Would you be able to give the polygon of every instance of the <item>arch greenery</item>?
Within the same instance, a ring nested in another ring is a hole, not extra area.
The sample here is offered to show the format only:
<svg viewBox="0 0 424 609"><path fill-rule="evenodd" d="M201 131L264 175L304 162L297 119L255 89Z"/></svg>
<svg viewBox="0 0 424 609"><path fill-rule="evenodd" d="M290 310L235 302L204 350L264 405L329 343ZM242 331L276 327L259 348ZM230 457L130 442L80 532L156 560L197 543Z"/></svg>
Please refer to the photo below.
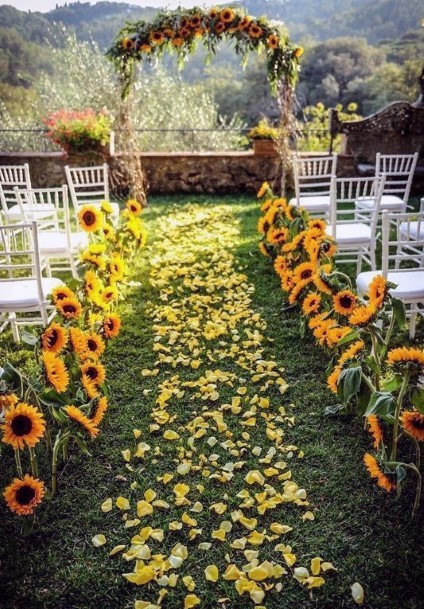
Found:
<svg viewBox="0 0 424 609"><path fill-rule="evenodd" d="M246 63L249 53L254 52L266 54L268 78L272 92L278 96L281 111L280 132L280 149L281 153L289 140L293 99L292 93L299 74L299 62L303 49L290 41L288 33L283 24L270 21L264 17L256 18L249 16L242 9L229 7L206 9L195 7L192 8L158 12L151 22L141 21L129 22L120 30L113 45L107 52L108 58L114 63L121 80L124 109L121 114L121 125L128 133L126 138L127 146L134 144L134 138L128 135L131 130L130 112L128 99L130 95L138 64L143 61L153 62L167 52L176 53L180 68L200 43L208 50L208 59L215 54L221 42L228 41L233 42L235 53L241 56L242 64ZM127 149L127 164L130 157L135 158L135 150L133 145L132 153Z"/></svg>

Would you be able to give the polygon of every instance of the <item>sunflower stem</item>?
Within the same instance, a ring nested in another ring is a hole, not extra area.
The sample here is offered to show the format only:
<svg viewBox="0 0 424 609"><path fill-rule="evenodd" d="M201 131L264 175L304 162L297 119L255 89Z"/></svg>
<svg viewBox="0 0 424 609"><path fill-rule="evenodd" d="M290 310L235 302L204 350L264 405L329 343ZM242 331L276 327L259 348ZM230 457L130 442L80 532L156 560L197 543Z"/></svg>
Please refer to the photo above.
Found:
<svg viewBox="0 0 424 609"><path fill-rule="evenodd" d="M378 354L376 338L373 331L370 328L370 333L372 345L372 356L373 356L375 360L379 370L380 370L380 360ZM375 372L375 385L376 391L380 391L380 376L379 372Z"/></svg>
<svg viewBox="0 0 424 609"><path fill-rule="evenodd" d="M393 438L392 445L391 458L390 456L391 461L395 461L397 454L398 433L399 425L399 418L404 396L407 390L408 385L409 381L409 372L406 372L403 381L399 394L396 407L394 419Z"/></svg>
<svg viewBox="0 0 424 609"><path fill-rule="evenodd" d="M23 474L21 462L19 449L14 449L15 459L16 466L18 474L18 475L21 479L23 478Z"/></svg>
<svg viewBox="0 0 424 609"><path fill-rule="evenodd" d="M55 443L53 448L52 461L52 472L51 487L52 485L51 497L54 497L57 492L57 475L58 457L61 446L63 442L67 440L69 436L69 432L67 432L61 437L60 432L56 437Z"/></svg>
<svg viewBox="0 0 424 609"><path fill-rule="evenodd" d="M37 462L35 452L33 447L29 447L30 462L32 475L34 478L38 478L38 473Z"/></svg>
<svg viewBox="0 0 424 609"><path fill-rule="evenodd" d="M365 382L373 394L376 390L376 389L372 382L370 378L362 372L362 377Z"/></svg>
<svg viewBox="0 0 424 609"><path fill-rule="evenodd" d="M350 278L345 274L340 271L332 271L330 275L331 277L336 275L340 275L341 277L345 278L348 284L350 290L352 290L352 283Z"/></svg>
<svg viewBox="0 0 424 609"><path fill-rule="evenodd" d="M386 356L388 349L390 339L394 328L395 322L395 316L393 312L392 311L392 316L390 322L386 335L384 342L384 345L380 355L380 360L382 363L386 357Z"/></svg>

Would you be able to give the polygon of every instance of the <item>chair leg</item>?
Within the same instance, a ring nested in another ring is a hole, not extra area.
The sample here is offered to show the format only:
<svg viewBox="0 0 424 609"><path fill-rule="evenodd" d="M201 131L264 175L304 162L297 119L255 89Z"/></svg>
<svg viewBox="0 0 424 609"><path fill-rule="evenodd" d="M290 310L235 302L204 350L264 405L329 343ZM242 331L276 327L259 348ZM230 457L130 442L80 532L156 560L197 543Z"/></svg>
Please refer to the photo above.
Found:
<svg viewBox="0 0 424 609"><path fill-rule="evenodd" d="M363 253L360 251L358 251L357 259L357 263L356 274L359 275L361 271L362 267L363 257Z"/></svg>
<svg viewBox="0 0 424 609"><path fill-rule="evenodd" d="M376 270L376 259L375 248L375 244L374 247L371 248L369 253L370 255L371 270L374 271Z"/></svg>
<svg viewBox="0 0 424 609"><path fill-rule="evenodd" d="M20 336L17 322L16 321L16 315L13 313L11 313L9 319L12 331L13 338L15 342L16 343L20 343Z"/></svg>
<svg viewBox="0 0 424 609"><path fill-rule="evenodd" d="M417 313L415 312L411 314L410 320L409 335L410 339L413 339L415 336L416 327Z"/></svg>
<svg viewBox="0 0 424 609"><path fill-rule="evenodd" d="M73 256L72 251L69 255L69 260L72 274L73 278L77 279L78 277L75 261Z"/></svg>

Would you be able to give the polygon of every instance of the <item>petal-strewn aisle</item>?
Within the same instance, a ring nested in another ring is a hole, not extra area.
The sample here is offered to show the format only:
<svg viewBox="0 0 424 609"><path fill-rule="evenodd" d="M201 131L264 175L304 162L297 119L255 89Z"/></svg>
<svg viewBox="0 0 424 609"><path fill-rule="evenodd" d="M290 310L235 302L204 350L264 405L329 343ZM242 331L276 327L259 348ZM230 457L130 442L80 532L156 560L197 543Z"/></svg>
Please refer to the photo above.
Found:
<svg viewBox="0 0 424 609"><path fill-rule="evenodd" d="M106 498L102 510L116 513L116 527L122 526L117 547L106 544L103 549L122 562L122 572L128 581L141 587L135 590L136 609L152 608L163 602L164 607L227 606L245 607L266 604L271 598L275 607L286 586L304 586L305 599L334 575L332 564L313 547L308 555L297 554L295 539L306 537L314 519L313 499L295 480L296 460L303 458L302 447L291 444L291 429L295 422L296 407L291 403L283 371L273 358L272 331L251 304L252 287L230 251L240 232L230 206L191 206L176 208L159 220L160 237L151 247L150 284L157 297L148 306L154 337L151 347L157 358L153 367L146 368L142 360L136 373L145 378L145 394L153 404L149 426L135 423L121 454L126 466L127 491L122 496Z"/></svg>

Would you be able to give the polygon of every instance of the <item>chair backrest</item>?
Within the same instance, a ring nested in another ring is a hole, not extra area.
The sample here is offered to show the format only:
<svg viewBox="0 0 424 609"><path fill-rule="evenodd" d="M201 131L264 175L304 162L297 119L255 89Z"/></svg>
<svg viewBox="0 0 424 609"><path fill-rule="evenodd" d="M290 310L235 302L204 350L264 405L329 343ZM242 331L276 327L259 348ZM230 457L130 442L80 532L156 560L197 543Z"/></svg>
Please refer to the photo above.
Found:
<svg viewBox="0 0 424 609"><path fill-rule="evenodd" d="M395 195L400 197L406 205L411 190L412 182L418 159L418 152L414 154L402 155L384 155L377 152L376 159L376 166L375 173L376 177L386 174L386 180L385 189L383 194L388 195Z"/></svg>
<svg viewBox="0 0 424 609"><path fill-rule="evenodd" d="M90 204L98 204L103 200L109 201L108 166L106 163L100 166L84 167L75 167L65 166L65 170L69 191L73 205L76 211L79 206Z"/></svg>
<svg viewBox="0 0 424 609"><path fill-rule="evenodd" d="M382 231L382 268L383 276L387 277L388 270L392 268L396 268L396 272L402 271L406 272L413 267L424 268L424 213L422 207L419 213L390 213L386 211L383 212ZM402 269L402 263L406 264Z"/></svg>
<svg viewBox="0 0 424 609"><path fill-rule="evenodd" d="M37 283L37 288L40 304L44 300L41 277L40 255L38 241L38 228L35 222L0 226L0 293L1 291L1 283L7 281L21 282L25 281L29 278L35 278Z"/></svg>
<svg viewBox="0 0 424 609"><path fill-rule="evenodd" d="M15 189L16 198L21 211L22 216L26 222L37 221L39 231L44 231L51 230L63 232L70 230L70 224L68 198L68 190L65 184L61 187L55 188L29 189Z"/></svg>
<svg viewBox="0 0 424 609"><path fill-rule="evenodd" d="M375 239L377 225L380 208L381 197L384 191L386 176L382 175L381 177L349 178L332 178L330 198L331 203L330 208L330 222L332 226L332 235L336 239L337 225L344 224L366 224L370 226L371 230L372 239ZM360 213L360 216L355 209L355 202L360 200L373 201L372 209Z"/></svg>
<svg viewBox="0 0 424 609"><path fill-rule="evenodd" d="M293 168L296 194L296 198L317 195L326 195L330 194L331 179L336 176L337 158L337 154L332 156L312 157L295 157L293 160Z"/></svg>
<svg viewBox="0 0 424 609"><path fill-rule="evenodd" d="M29 169L29 165L27 163L22 165L0 166L0 201L2 210L7 220L8 214L8 209L12 206L17 204L15 188L22 189L32 189Z"/></svg>

